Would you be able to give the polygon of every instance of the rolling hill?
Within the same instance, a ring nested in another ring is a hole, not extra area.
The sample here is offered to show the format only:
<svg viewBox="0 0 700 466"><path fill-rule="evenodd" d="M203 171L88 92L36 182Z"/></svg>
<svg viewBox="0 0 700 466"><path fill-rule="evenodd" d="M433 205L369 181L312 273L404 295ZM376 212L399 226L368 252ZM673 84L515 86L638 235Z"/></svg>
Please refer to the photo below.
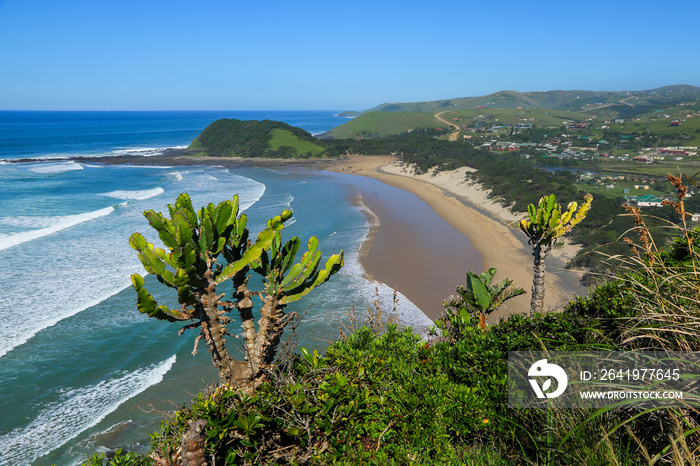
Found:
<svg viewBox="0 0 700 466"><path fill-rule="evenodd" d="M436 112L453 109L467 109L482 106L486 108L543 108L568 111L589 111L593 108L600 108L605 105L629 107L644 106L669 106L700 99L700 88L688 85L674 85L645 91L604 91L556 90L540 92L521 92L510 90L506 90L480 97L466 97L434 101L407 103L385 103L364 112L385 111Z"/></svg>
<svg viewBox="0 0 700 466"><path fill-rule="evenodd" d="M541 125L558 125L567 120L578 121L641 117L651 118L655 113L676 114L685 107L694 108L700 106L700 88L688 85L673 85L645 91L603 91L557 90L541 92L522 92L507 90L479 97L466 97L434 101L403 103L385 103L364 112L359 112L356 118L334 129L330 133L333 138L370 138L402 133L417 129L445 126L444 122L433 115L444 114L445 118L472 121L481 116L492 124L498 121L514 123L528 119L531 123Z"/></svg>

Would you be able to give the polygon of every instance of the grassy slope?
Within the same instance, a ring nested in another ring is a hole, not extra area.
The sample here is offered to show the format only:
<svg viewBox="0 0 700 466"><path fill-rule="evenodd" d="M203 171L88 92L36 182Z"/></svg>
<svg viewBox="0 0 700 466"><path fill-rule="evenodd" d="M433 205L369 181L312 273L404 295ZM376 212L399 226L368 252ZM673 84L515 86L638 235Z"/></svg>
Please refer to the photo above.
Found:
<svg viewBox="0 0 700 466"><path fill-rule="evenodd" d="M332 130L334 138L367 138L380 137L407 132L414 129L441 127L445 124L433 118L433 113L400 111L402 112L373 112L364 114ZM442 117L450 122L454 118L459 118L454 123L462 125L471 125L483 120L487 125L500 124L506 124L529 123L544 126L560 126L564 120L579 121L584 121L589 115L570 112L545 109L529 109L493 108L489 109L468 109L443 111ZM536 121L522 121L533 117ZM486 118L478 118L481 114Z"/></svg>
<svg viewBox="0 0 700 466"><path fill-rule="evenodd" d="M563 124L563 121L584 121L588 116L582 113L578 113L545 109L521 108L523 109L502 108L504 109L473 109L449 111L443 114L443 118L450 120L452 118L460 118L462 121L456 123L470 125L478 122L483 121L489 124L516 124L520 123L527 124L535 124L541 126L559 126ZM477 118L482 115L486 118ZM534 118L534 121L529 121L530 118Z"/></svg>
<svg viewBox="0 0 700 466"><path fill-rule="evenodd" d="M383 111L436 112L452 109L466 109L482 106L489 108L547 108L574 112L599 107L595 111L598 117L617 117L620 111L627 111L631 108L628 104L646 106L674 106L679 103L691 101L700 97L700 87L679 85L644 91L600 91L558 90L539 92L502 91L484 96L455 98L446 100L400 103L385 103L371 109L367 112ZM623 99L627 103L620 103Z"/></svg>
<svg viewBox="0 0 700 466"><path fill-rule="evenodd" d="M676 105L661 107L651 107L653 110L635 115L634 118L626 118L624 123L605 122L616 117L618 105L613 107L595 107L600 101L607 102L600 96L590 97L597 102L591 110L583 111L556 110L550 107L536 108L523 105L517 108L516 104L525 103L520 94L508 91L483 98L484 102L492 104L481 108L452 106L433 108L431 112L399 111L375 111L366 113L334 129L332 133L335 138L373 138L406 132L412 129L436 127L436 122L432 115L438 112L442 113L443 118L451 122L454 117L456 124L471 126L483 121L486 125L528 123L539 126L560 126L564 121L587 122L591 124L589 131L592 137L599 139L604 137L603 124L610 131L626 134L651 132L658 135L671 134L690 136L672 143L666 141L663 146L673 145L700 146L700 118L686 116L700 110L700 100L682 106ZM561 101L557 102L553 95L546 99L538 99L540 104L562 105ZM394 104L406 108L427 108L431 103L419 104ZM671 119L678 119L682 121L682 126L670 126ZM614 98L629 98L617 93ZM577 100L577 109L581 109L581 100ZM613 150L613 152L631 152L628 150ZM470 99L472 104L480 103L475 99ZM634 102L638 98L634 97L627 102ZM567 95L563 100L571 96Z"/></svg>
<svg viewBox="0 0 700 466"><path fill-rule="evenodd" d="M299 154L305 154L310 151L313 156L321 155L324 151L324 148L309 141L302 140L288 131L277 128L271 131L271 138L269 142L269 148L276 150L283 146L287 146L296 149Z"/></svg>
<svg viewBox="0 0 700 466"><path fill-rule="evenodd" d="M442 127L445 124L434 118L433 113L427 113L405 112L376 112L366 113L355 118L331 131L334 137L340 139L361 137L365 138L380 137L403 133L412 129Z"/></svg>

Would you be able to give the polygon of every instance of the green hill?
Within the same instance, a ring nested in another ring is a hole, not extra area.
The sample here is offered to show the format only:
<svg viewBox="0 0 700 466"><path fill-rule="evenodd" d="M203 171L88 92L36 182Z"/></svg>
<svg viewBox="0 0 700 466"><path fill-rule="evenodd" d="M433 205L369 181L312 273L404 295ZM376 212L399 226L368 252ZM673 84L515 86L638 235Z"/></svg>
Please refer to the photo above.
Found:
<svg viewBox="0 0 700 466"><path fill-rule="evenodd" d="M268 120L258 121L244 121L232 119L220 119L207 126L188 148L189 151L211 156L260 157L277 157L286 158L319 156L326 152L324 148L318 145L310 133L282 122Z"/></svg>
<svg viewBox="0 0 700 466"><path fill-rule="evenodd" d="M432 113L425 113L401 111L402 112L375 112L365 113L328 132L336 139L353 138L379 138L411 131L410 130L440 127L444 127L446 125L434 117Z"/></svg>
<svg viewBox="0 0 700 466"><path fill-rule="evenodd" d="M484 96L456 98L444 100L404 103L385 103L366 111L370 112L382 111L393 112L401 111L418 112L436 112L453 109L468 109L482 106L486 108L544 108L567 111L589 111L596 108L618 107L612 112L636 107L645 108L653 107L672 106L700 99L700 88L689 85L675 85L644 91L593 91L571 90L556 90L541 92L522 92L506 90Z"/></svg>

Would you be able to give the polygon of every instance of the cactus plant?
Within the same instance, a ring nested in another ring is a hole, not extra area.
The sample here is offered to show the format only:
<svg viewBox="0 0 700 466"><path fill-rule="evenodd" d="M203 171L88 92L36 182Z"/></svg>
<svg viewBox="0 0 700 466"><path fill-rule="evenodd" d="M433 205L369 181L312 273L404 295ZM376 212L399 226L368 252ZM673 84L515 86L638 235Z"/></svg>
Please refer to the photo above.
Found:
<svg viewBox="0 0 700 466"><path fill-rule="evenodd" d="M585 218L591 206L592 200L592 195L587 193L584 197L584 203L580 206L575 202L570 202L563 214L560 206L556 201L554 194L540 198L538 207L533 204L528 205L529 220L522 220L519 227L528 236L528 243L533 247L534 265L534 271L530 313L542 312L544 306L545 284L545 260L548 253L559 238L568 232Z"/></svg>
<svg viewBox="0 0 700 466"><path fill-rule="evenodd" d="M496 268L491 268L479 275L471 271L467 271L467 276L466 287L460 285L456 289L458 296L451 296L443 301L443 307L450 309L458 313L460 309L475 309L479 314L479 325L482 330L486 330L486 321L489 314L495 310L505 301L525 293L524 289L517 287L511 287L513 281L510 279L505 279L493 284L493 279L496 273Z"/></svg>
<svg viewBox="0 0 700 466"><path fill-rule="evenodd" d="M317 250L318 238L311 237L308 250L296 265L294 261L300 246L299 238L294 237L282 246L281 231L293 212L288 209L269 220L254 242L250 239L246 214L239 215L238 196L217 205L210 204L195 212L188 194L183 192L169 208L170 218L150 210L143 213L167 249L157 248L139 233L133 233L129 244L136 250L145 270L163 284L176 290L180 309L173 309L159 304L145 287L145 279L138 274L132 275L132 284L137 293L137 309L148 316L169 321L193 321L180 330L180 334L189 329L200 328L200 333L195 342L193 354L197 352L198 343L203 339L224 383L234 384L244 391L253 391L264 378L274 359L281 335L294 314L285 314L284 308L326 281L343 266L343 251L330 257L323 268L319 268L321 252ZM226 350L227 325L231 322L230 312L238 310L243 332L245 359L236 361ZM265 287L258 291L248 288L250 272L262 275ZM262 302L256 330L253 313L255 307L252 299L256 295ZM231 300L225 300L220 288L231 282Z"/></svg>

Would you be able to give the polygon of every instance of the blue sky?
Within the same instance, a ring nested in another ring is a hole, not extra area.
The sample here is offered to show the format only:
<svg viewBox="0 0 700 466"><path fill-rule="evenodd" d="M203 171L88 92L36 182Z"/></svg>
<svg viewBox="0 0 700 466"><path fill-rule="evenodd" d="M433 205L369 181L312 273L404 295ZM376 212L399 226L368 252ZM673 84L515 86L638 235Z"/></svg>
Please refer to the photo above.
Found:
<svg viewBox="0 0 700 466"><path fill-rule="evenodd" d="M288 109L364 110L384 102L408 102L483 95L502 90L539 91L558 89L615 90L640 90L675 84L700 85L700 0L679 0L671 2L637 0L535 1L371 1L167 0L0 0L0 110L255 110Z"/></svg>

